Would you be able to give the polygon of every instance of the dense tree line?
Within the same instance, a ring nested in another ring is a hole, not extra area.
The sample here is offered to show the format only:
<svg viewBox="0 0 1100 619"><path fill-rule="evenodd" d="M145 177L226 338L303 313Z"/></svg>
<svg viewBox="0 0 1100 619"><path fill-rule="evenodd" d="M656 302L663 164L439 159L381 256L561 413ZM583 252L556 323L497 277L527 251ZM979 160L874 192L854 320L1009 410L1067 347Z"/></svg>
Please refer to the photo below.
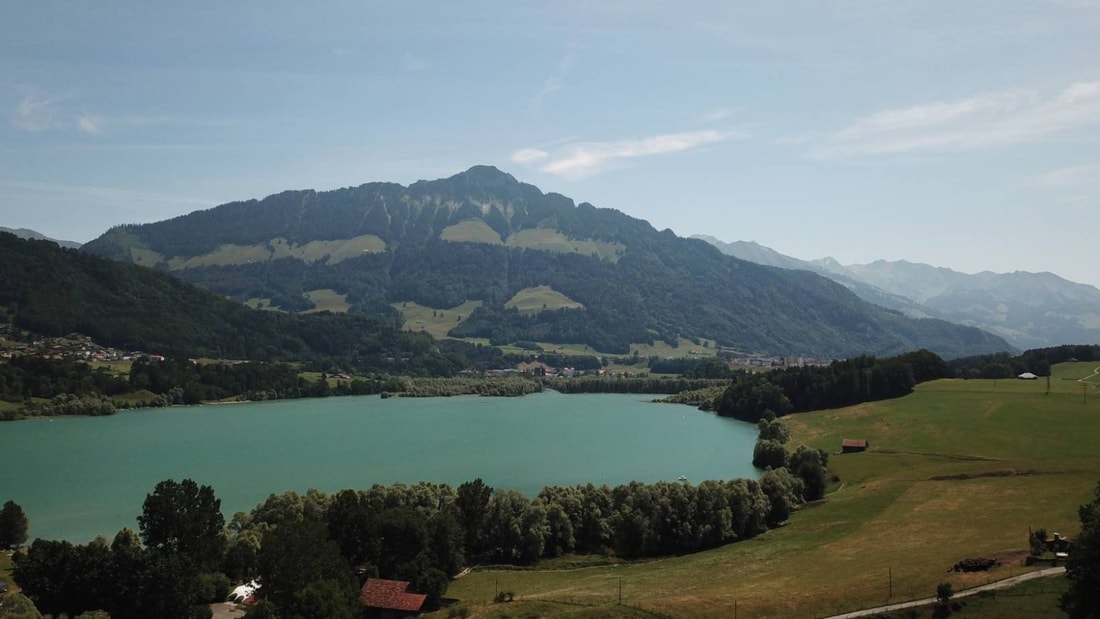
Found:
<svg viewBox="0 0 1100 619"><path fill-rule="evenodd" d="M1027 372L1040 376L1049 376L1051 365L1072 360L1083 361L1091 361L1100 360L1100 345L1066 345L1055 347L1029 350L1014 356L1008 353L974 356L951 360L947 363L954 376L961 378L982 378L986 379L1011 378Z"/></svg>
<svg viewBox="0 0 1100 619"><path fill-rule="evenodd" d="M814 493L802 473L818 452L801 448L792 455L788 467L766 471L762 480L705 481L695 485L681 482L631 483L613 487L591 485L545 487L534 499L512 490L494 489L479 479L457 486L430 484L375 486L365 490L272 494L249 513L239 512L226 524L213 489L190 480L161 482L146 498L138 522L140 534L123 528L110 543L101 538L82 546L63 541L36 540L15 559L14 579L42 612L72 615L102 608L117 619L136 617L209 617L208 602L224 599L231 583L259 578L261 602L249 609L248 617L357 617L357 587L369 576L411 581L413 590L427 594L430 608L437 605L451 578L468 564L527 564L568 553L613 553L626 559L687 553L753 537L788 518L791 510Z"/></svg>
<svg viewBox="0 0 1100 619"><path fill-rule="evenodd" d="M30 398L48 399L61 394L80 396L95 395L118 395L131 390L126 380L105 369L94 369L86 363L72 360L49 360L27 355L14 357L6 362L0 362L0 399L18 403Z"/></svg>
<svg viewBox="0 0 1100 619"><path fill-rule="evenodd" d="M222 601L228 593L229 579L220 571L225 540L219 501L208 486L199 486L189 479L179 482L168 480L159 484L147 498L139 521L141 536L128 529L121 530L109 544L103 537L83 546L69 542L36 539L25 552L15 555L13 577L42 613L74 616L91 610L104 610L115 619L158 617L173 618L210 618L209 602Z"/></svg>
<svg viewBox="0 0 1100 619"><path fill-rule="evenodd" d="M928 351L922 350L886 359L864 356L835 362L823 367L795 367L755 374L738 374L715 403L713 408L721 415L756 422L769 410L778 415L845 406L907 395L919 383L951 375L943 359Z"/></svg>

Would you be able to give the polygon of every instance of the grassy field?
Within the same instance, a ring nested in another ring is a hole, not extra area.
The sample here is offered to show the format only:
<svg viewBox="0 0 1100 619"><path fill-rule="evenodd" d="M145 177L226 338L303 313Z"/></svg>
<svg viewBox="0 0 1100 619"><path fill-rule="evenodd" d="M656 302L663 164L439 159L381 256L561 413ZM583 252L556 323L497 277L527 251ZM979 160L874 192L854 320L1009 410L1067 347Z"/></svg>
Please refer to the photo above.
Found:
<svg viewBox="0 0 1100 619"><path fill-rule="evenodd" d="M109 370L114 374L118 376L129 376L133 364L133 360L122 360L118 361L95 361L89 362L89 366L94 369L105 368Z"/></svg>
<svg viewBox="0 0 1100 619"><path fill-rule="evenodd" d="M327 258L329 265L367 253L377 253L386 250L386 243L380 238L374 235L362 235L349 239L327 240L312 241L303 245L295 245L282 238L275 238L269 242L246 246L229 244L220 246L212 252L190 258L174 257L168 260L168 266L172 270L205 266L220 266L245 264L287 257L294 257L312 264ZM130 253L138 263L149 266L154 265L164 258L151 250L135 250Z"/></svg>
<svg viewBox="0 0 1100 619"><path fill-rule="evenodd" d="M315 308L308 311L307 313L326 311L337 313L345 313L350 309L350 305L346 299L346 295L340 294L331 289L318 289L306 293L306 296L315 304Z"/></svg>
<svg viewBox="0 0 1100 619"><path fill-rule="evenodd" d="M448 226L441 231L440 239L455 242L473 242L497 245L503 244L501 236L482 219L469 219L458 223Z"/></svg>
<svg viewBox="0 0 1100 619"><path fill-rule="evenodd" d="M505 304L506 308L515 308L522 314L527 315L549 310L583 308L584 306L548 286L544 285L522 289Z"/></svg>
<svg viewBox="0 0 1100 619"><path fill-rule="evenodd" d="M482 301L468 301L463 304L449 309L437 310L411 302L393 304L394 308L401 312L405 320L403 327L405 331L425 332L438 339L445 338L448 331L456 325L459 319L468 317L473 310L482 305Z"/></svg>
<svg viewBox="0 0 1100 619"><path fill-rule="evenodd" d="M989 592L955 600L951 617L959 619L1036 619L1066 617L1058 608L1059 598L1067 590L1068 582L1064 577L1050 577L1029 581L1004 590ZM913 619L932 619L935 615L932 607L915 609L915 615L907 615Z"/></svg>
<svg viewBox="0 0 1100 619"><path fill-rule="evenodd" d="M915 394L900 399L789 417L794 444L804 443L833 452L829 467L843 482L822 504L799 511L788 525L747 541L696 554L612 567L514 572L475 572L455 582L447 594L489 608L496 589L513 591L519 599L614 605L621 582L623 601L681 617L729 617L736 602L742 617L818 617L887 603L932 596L938 583L947 580L958 590L1022 572L1029 526L1072 535L1078 530L1076 508L1089 499L1100 478L1100 389L1084 403L1079 382L1061 379L1088 375L1096 364L1059 365L1048 396L1045 381L938 381L919 386ZM988 573L956 574L947 571L959 559L995 557L1003 563ZM842 438L868 438L871 450L857 454L836 455Z"/></svg>
<svg viewBox="0 0 1100 619"><path fill-rule="evenodd" d="M506 245L512 247L564 253L577 253L585 255L593 255L611 262L616 262L625 250L625 246L619 243L588 239L572 239L553 229L542 228L519 230L507 238Z"/></svg>

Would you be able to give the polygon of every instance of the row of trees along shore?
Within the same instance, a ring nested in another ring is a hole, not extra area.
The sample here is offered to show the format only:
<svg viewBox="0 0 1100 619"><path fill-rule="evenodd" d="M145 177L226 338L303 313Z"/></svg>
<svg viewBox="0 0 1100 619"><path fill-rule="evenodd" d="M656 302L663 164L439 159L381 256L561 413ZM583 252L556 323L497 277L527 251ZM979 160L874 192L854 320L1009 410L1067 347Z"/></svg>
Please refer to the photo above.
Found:
<svg viewBox="0 0 1100 619"><path fill-rule="evenodd" d="M541 559L573 553L603 555L612 561L689 553L753 537L785 521L800 504L824 491L827 458L819 452L801 447L789 457L794 473L783 467L767 469L761 479L708 480L695 485L683 482L631 483L614 487L587 485L546 487L533 499L512 490L494 489L478 479L454 488L444 484L376 485L366 490L344 490L330 495L319 492L273 494L249 513L239 512L226 524L213 489L190 480L161 482L147 497L138 520L139 534L124 528L109 542L102 537L86 545L38 539L15 557L14 579L43 613L75 615L101 609L116 619L144 617L210 617L208 603L225 599L231 583L260 578L260 603L249 609L247 617L358 617L357 592L363 579L371 576L411 581L413 590L427 594L429 608L437 607L452 577L466 565L531 566ZM781 420L760 428L782 427Z"/></svg>
<svg viewBox="0 0 1100 619"><path fill-rule="evenodd" d="M1070 360L1090 361L1100 359L1100 345L1068 346L1031 350L1015 357L1005 353L945 361L930 351L922 350L884 359L865 355L820 366L776 368L762 373L731 369L720 358L665 360L650 358L650 371L679 371L681 375L599 376L590 373L574 378L512 376L493 378L452 376L456 360L441 341L439 354L450 360L444 364L422 363L414 374L372 374L347 378L335 362L298 364L268 362L197 363L187 359L135 360L126 376L73 359L50 360L31 355L19 355L0 363L0 400L18 405L0 407L0 420L42 415L106 415L120 408L191 404L232 399L253 400L376 394L427 397L458 395L515 396L541 391L545 387L565 393L640 393L669 395L662 401L687 404L754 423L769 409L778 415L845 406L906 395L919 383L940 378L1008 378L1027 371L1041 376L1049 375L1051 365ZM538 360L551 366L597 368L610 361L589 356L488 353L489 347L476 347L480 360L477 366L484 368ZM302 375L305 369L317 375L310 380Z"/></svg>

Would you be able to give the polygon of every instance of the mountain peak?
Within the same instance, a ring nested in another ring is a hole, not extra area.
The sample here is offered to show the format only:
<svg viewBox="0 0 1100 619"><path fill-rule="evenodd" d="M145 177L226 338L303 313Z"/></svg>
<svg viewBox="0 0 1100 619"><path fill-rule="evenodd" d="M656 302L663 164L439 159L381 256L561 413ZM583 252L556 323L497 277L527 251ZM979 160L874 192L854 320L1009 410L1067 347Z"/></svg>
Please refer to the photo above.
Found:
<svg viewBox="0 0 1100 619"><path fill-rule="evenodd" d="M474 166L447 179L447 180L465 182L487 187L493 187L520 184L518 180L510 174L490 165L476 165Z"/></svg>

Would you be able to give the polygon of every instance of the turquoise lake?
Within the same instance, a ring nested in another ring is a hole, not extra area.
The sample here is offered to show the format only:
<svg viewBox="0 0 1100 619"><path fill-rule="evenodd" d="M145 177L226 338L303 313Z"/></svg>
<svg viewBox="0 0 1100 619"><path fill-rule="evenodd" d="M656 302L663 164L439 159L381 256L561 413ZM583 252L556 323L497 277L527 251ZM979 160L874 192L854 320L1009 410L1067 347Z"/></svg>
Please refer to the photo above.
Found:
<svg viewBox="0 0 1100 619"><path fill-rule="evenodd" d="M518 398L382 398L369 396L137 410L106 417L38 419L0 424L0 502L13 499L25 509L31 524L30 537L85 542L100 534L110 538L122 527L138 528L136 520L146 496L160 480L189 478L213 488L227 518L237 511L249 511L270 494L314 488L327 492L380 484L430 482L457 485L478 477L495 488L513 488L532 498L546 485L620 484L632 481L727 479L760 475L750 464L757 431L754 425L708 414L687 406L650 403L653 396L612 394L565 395L547 392Z"/></svg>

